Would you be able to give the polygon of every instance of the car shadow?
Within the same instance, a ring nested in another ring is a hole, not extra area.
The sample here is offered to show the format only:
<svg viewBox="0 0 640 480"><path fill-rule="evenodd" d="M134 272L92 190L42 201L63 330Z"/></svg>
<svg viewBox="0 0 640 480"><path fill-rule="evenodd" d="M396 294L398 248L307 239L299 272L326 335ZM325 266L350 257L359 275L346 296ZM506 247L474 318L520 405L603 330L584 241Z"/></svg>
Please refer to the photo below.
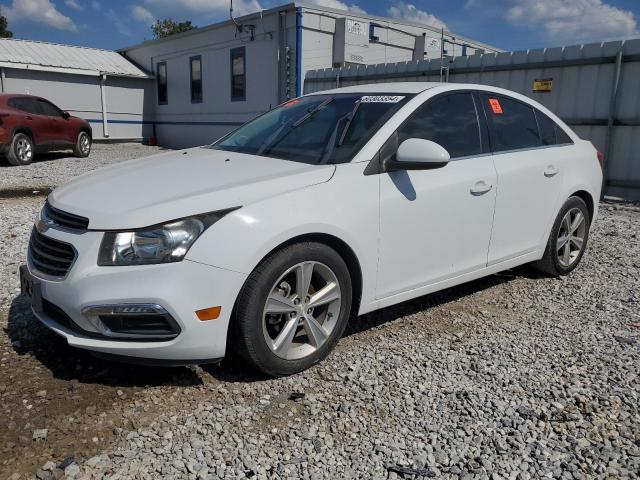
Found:
<svg viewBox="0 0 640 480"><path fill-rule="evenodd" d="M181 367L155 367L132 365L110 361L95 357L87 351L69 346L65 340L41 324L33 314L25 298L20 295L13 298L9 310L5 331L16 354L21 356L28 355L34 358L52 373L54 378L88 384L98 384L115 387L139 387L169 385L182 386L197 386L203 383L201 378L193 369Z"/></svg>
<svg viewBox="0 0 640 480"><path fill-rule="evenodd" d="M36 153L33 159L32 164L44 162L57 160L59 159L73 157L73 153L70 149L69 151L64 150L60 151L56 151L41 153ZM6 168L10 167L13 168L14 166L10 164L5 155L1 155L0 158L0 168ZM79 157L78 160L82 160Z"/></svg>

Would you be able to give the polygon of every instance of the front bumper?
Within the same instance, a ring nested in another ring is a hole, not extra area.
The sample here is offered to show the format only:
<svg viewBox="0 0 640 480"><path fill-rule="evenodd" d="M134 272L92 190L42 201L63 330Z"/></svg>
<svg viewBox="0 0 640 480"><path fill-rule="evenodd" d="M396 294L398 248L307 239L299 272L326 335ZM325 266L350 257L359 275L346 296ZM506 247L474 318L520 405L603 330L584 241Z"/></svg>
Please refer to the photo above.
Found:
<svg viewBox="0 0 640 480"><path fill-rule="evenodd" d="M52 309L34 312L38 319L48 327L65 338L69 345L120 358L128 357L174 363L190 363L222 358L225 353L228 326L234 303L247 275L187 260L175 263L144 266L120 267L97 267L98 250L103 234L98 232L71 233L50 228L43 235L72 244L78 253L75 263L64 279L55 279L42 274L29 262L28 269L41 283L43 302L53 305L67 316L78 328L70 328L67 322L60 321L60 315L50 315ZM178 324L179 334L174 338L163 341L128 339L113 339L106 337L83 312L92 307L123 304L156 304L164 308ZM221 315L216 320L200 321L194 313L198 310L220 305Z"/></svg>

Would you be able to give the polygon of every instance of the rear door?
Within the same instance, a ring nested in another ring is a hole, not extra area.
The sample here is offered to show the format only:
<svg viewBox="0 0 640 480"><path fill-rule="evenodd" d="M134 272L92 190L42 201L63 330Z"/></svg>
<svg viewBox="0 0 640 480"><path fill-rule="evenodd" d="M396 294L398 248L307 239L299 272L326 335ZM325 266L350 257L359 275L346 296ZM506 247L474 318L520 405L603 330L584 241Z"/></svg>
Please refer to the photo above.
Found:
<svg viewBox="0 0 640 480"><path fill-rule="evenodd" d="M23 113L23 118L21 123L31 131L36 146L48 146L51 140L49 131L50 127L49 119L43 115L35 98L31 97L15 97L8 100L8 104L11 108L15 108Z"/></svg>
<svg viewBox="0 0 640 480"><path fill-rule="evenodd" d="M555 217L563 174L562 163L554 146L543 145L534 108L530 105L510 97L483 92L480 96L486 115L498 179L496 206L489 255L490 265L531 253L545 243L545 238L548 227Z"/></svg>
<svg viewBox="0 0 640 480"><path fill-rule="evenodd" d="M398 145L408 138L420 138L433 141L444 147L451 154L451 160L444 168L430 170L397 171L380 174L380 220L379 269L377 291L378 298L384 298L443 281L462 274L484 268L486 264L494 210L496 175L492 158L488 151L486 131L479 121L480 106L476 97L470 92L455 91L442 94L428 100L413 113L382 149L394 154Z"/></svg>

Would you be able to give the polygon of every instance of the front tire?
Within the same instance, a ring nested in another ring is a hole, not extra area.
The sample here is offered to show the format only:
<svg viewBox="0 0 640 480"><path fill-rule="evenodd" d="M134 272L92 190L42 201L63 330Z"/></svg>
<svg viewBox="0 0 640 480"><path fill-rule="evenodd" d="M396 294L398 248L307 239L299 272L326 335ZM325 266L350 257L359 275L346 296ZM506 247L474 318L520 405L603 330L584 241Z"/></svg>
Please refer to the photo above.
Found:
<svg viewBox="0 0 640 480"><path fill-rule="evenodd" d="M553 276L563 276L568 274L576 268L581 260L587 245L591 219L587 206L581 198L574 196L568 199L559 212L552 229L543 258L534 264L536 269Z"/></svg>
<svg viewBox="0 0 640 480"><path fill-rule="evenodd" d="M34 153L34 146L30 137L23 133L16 133L13 137L11 144L6 157L10 164L15 166L28 165L33 161Z"/></svg>
<svg viewBox="0 0 640 480"><path fill-rule="evenodd" d="M289 375L306 369L325 358L334 347L344 331L350 315L352 300L352 284L348 268L341 256L333 249L323 244L312 242L291 245L269 256L249 276L238 299L231 337L233 348L255 368L270 376Z"/></svg>
<svg viewBox="0 0 640 480"><path fill-rule="evenodd" d="M91 149L91 138L86 131L80 131L78 134L76 143L74 147L74 155L77 157L84 158L89 156Z"/></svg>

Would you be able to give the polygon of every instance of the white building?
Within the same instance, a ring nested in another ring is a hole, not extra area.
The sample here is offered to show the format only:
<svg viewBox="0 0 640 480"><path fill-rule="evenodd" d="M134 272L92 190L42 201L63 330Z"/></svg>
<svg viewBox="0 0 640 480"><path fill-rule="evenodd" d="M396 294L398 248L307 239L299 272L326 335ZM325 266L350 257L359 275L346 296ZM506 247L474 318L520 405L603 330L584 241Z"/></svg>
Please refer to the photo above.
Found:
<svg viewBox="0 0 640 480"><path fill-rule="evenodd" d="M421 24L320 7L296 2L157 40L148 41L119 52L144 70L156 76L152 116L158 143L174 147L183 147L209 143L248 120L288 99L302 94L304 75L308 70L353 64L374 64L441 57L441 47L447 57L499 51L492 47Z"/></svg>
<svg viewBox="0 0 640 480"><path fill-rule="evenodd" d="M134 140L150 137L153 125L143 119L143 112L153 112L155 102L151 96L154 92L153 78L117 53L112 51L15 39L0 39L0 89L2 93L22 93L40 96L48 99L71 114L88 120L92 125L94 139Z"/></svg>

